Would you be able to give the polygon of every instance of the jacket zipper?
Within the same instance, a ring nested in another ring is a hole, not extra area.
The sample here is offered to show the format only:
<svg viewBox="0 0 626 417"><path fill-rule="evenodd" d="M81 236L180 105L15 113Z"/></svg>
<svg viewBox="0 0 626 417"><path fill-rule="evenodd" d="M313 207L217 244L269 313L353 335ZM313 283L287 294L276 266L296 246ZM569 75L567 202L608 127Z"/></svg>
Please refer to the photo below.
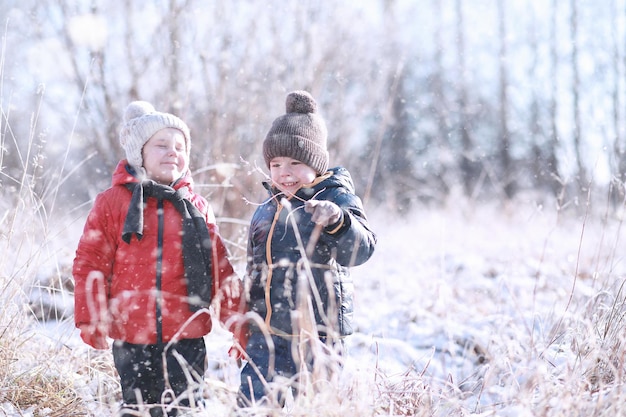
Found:
<svg viewBox="0 0 626 417"><path fill-rule="evenodd" d="M157 344L163 343L163 335L162 298L162 271L163 249L164 209L163 204L163 200L159 199L157 201L158 224L157 241L156 277L156 292L155 296L156 312L156 332Z"/></svg>
<svg viewBox="0 0 626 417"><path fill-rule="evenodd" d="M271 253L271 244L276 224L277 223L283 206L279 203L277 203L277 209L269 231L268 236L266 242L266 260L268 267L268 273L265 288L265 294L266 314L265 323L270 330L270 334L272 331L270 326L271 314L272 316L271 295L270 297L271 289L271 283L273 272L273 265Z"/></svg>

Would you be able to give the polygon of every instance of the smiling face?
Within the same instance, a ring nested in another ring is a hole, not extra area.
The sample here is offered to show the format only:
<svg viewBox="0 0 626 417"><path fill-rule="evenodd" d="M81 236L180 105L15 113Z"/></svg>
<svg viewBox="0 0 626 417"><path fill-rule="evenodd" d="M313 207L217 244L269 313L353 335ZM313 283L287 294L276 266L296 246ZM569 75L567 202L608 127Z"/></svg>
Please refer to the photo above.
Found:
<svg viewBox="0 0 626 417"><path fill-rule="evenodd" d="M158 131L147 141L142 150L143 165L149 178L161 184L168 185L180 178L188 170L188 156L186 150L186 143L184 135L180 130L173 128L165 128Z"/></svg>
<svg viewBox="0 0 626 417"><path fill-rule="evenodd" d="M273 185L288 196L294 195L299 188L303 185L312 183L315 179L317 175L315 170L307 165L295 159L287 157L276 157L271 160L269 165L270 171L270 175Z"/></svg>

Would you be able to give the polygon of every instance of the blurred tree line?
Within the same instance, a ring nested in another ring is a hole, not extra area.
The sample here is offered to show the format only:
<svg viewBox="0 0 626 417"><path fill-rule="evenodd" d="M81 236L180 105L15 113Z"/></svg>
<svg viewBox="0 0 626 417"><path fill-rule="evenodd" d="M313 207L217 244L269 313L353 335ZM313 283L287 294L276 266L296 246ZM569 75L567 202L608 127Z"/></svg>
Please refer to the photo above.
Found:
<svg viewBox="0 0 626 417"><path fill-rule="evenodd" d="M284 113L284 94L298 88L312 92L328 125L331 165L347 166L365 203L402 215L420 203L439 204L463 196L473 199L512 199L524 192L555 197L562 205L587 193L590 186L611 189L619 202L626 165L626 0L593 1L577 0L371 0L348 2L292 0L270 1L240 0L218 1L192 0L4 0L0 5L0 20L3 24L0 70L1 185L4 198L19 198L24 190L50 213L90 207L91 198L109 185L111 172L123 154L117 139L125 105L136 99L151 101L157 109L177 114L189 124L192 134L192 167L199 191L208 197L224 223L247 221L254 206L266 197L260 184L265 172L260 145L273 119Z"/></svg>

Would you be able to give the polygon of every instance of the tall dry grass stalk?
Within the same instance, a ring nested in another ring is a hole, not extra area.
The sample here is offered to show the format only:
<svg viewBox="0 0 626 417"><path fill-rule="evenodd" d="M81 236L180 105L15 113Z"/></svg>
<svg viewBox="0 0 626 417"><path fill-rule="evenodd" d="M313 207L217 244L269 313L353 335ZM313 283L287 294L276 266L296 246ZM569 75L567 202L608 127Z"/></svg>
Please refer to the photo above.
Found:
<svg viewBox="0 0 626 417"><path fill-rule="evenodd" d="M88 353L86 349L72 343L71 308L73 303L71 294L72 282L68 267L74 249L77 229L81 220L80 210L68 210L72 205L65 203L56 208L56 194L62 182L63 167L45 165L42 138L37 136L40 106L32 113L28 138L18 138L14 134L22 129L14 129L9 110L11 103L4 102L2 68L0 64L0 310L0 410L6 415L59 416L77 416L98 415L97 408L88 401L98 402L92 393L101 393L104 398L111 398L117 390L109 358ZM11 149L11 171L7 171L6 154ZM44 88L38 91L39 104L44 101ZM86 386L93 386L92 392L86 392ZM2 64L6 47L2 46Z"/></svg>

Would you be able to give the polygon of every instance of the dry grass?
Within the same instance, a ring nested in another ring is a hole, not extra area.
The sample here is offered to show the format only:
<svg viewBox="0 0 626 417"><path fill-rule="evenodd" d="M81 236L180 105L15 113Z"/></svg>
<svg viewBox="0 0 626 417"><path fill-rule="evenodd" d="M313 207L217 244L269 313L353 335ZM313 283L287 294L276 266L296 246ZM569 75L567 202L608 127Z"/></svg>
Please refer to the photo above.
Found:
<svg viewBox="0 0 626 417"><path fill-rule="evenodd" d="M53 416L86 415L86 411L78 394L73 388L70 380L59 374L51 374L41 365L19 374L11 375L4 375L3 385L8 386L4 392L5 400L21 410L33 410L35 415L39 414Z"/></svg>
<svg viewBox="0 0 626 417"><path fill-rule="evenodd" d="M621 234L621 221L610 214L554 220L541 230L540 241L533 241L529 231L519 229L532 224L522 212L507 213L517 228L498 236L499 214L475 223L459 240L470 238L475 255L486 259L489 268L467 269L467 264L445 266L447 253L443 250L432 258L422 254L435 248L438 235L423 233L407 250L406 225L394 229L399 250L377 264L368 264L366 272L378 278L371 281L372 305L383 296L383 280L402 281L419 274L419 291L407 291L401 281L390 302L409 306L395 319L419 326L428 326L431 319L447 319L449 324L474 320L476 335L463 335L445 327L438 331L447 338L444 344L422 347L419 342L400 341L396 356L406 355L409 361L401 372L389 372L382 364L334 379L313 378L298 386L301 393L284 407L256 407L239 414L253 416L470 416L626 416L626 344L624 328L626 314L624 251ZM94 352L68 334L46 335L38 320L53 318L71 321L63 306L50 305L50 298L72 299L68 269L84 217L74 214L59 214L39 195L55 196L55 191L36 193L34 183L41 180L41 167L28 165L36 159L25 156L23 178L0 178L0 306L0 416L112 416L121 396L110 352ZM237 386L217 379L206 380L207 410L196 411L195 415L233 415ZM499 253L481 252L481 241L495 241ZM515 233L525 239L522 247L507 247ZM417 257L393 269L404 253ZM584 232L588 225L600 238L589 241ZM554 248L573 245L572 256L563 256L563 252ZM520 264L523 274L511 274L511 264ZM30 299L36 286L40 299ZM425 362L418 356L431 349ZM552 303L560 308L544 309ZM390 227L387 218L381 229ZM287 383L278 389L286 392ZM457 211L443 214L458 216ZM418 309L410 302L419 301ZM507 255L501 260L492 256Z"/></svg>
<svg viewBox="0 0 626 417"><path fill-rule="evenodd" d="M522 317L507 317L512 322L486 325L509 331L493 332L489 341L453 336L444 354L452 370L460 360L465 368L463 373L439 377L430 372L429 363L407 367L403 373L390 374L382 368L325 383L323 379L301 385L301 394L283 408L275 406L253 408L241 413L250 416L452 416L479 415L604 416L625 415L624 366L626 353L623 328L626 315L625 278L615 267L610 273L599 273L597 257L592 257L592 261L581 262L578 285L589 287L584 293L537 278L536 299L550 298L555 290L563 292L559 299L570 298L567 312L547 314L535 318L535 330L529 331ZM96 352L78 344L64 344L33 331L37 322L28 305L29 286L34 283L41 286L40 271L48 266L37 253L42 246L41 240L34 246L28 234L29 213L23 210L14 219L10 243L5 232L1 241L5 248L20 248L16 251L4 250L0 263L6 274L1 276L3 302L0 308L0 403L6 410L8 403L19 413L37 416L93 416L112 415L118 404L120 392L109 352ZM206 384L209 411L196 411L194 415L231 415L234 408L236 387L211 378ZM451 296L454 303L481 303L460 286ZM492 279L499 274L494 263L484 279ZM64 250L57 250L59 260L67 261ZM43 294L59 292L55 286ZM493 291L485 286L481 291ZM430 310L438 314L434 305ZM63 270L61 262L57 270Z"/></svg>

